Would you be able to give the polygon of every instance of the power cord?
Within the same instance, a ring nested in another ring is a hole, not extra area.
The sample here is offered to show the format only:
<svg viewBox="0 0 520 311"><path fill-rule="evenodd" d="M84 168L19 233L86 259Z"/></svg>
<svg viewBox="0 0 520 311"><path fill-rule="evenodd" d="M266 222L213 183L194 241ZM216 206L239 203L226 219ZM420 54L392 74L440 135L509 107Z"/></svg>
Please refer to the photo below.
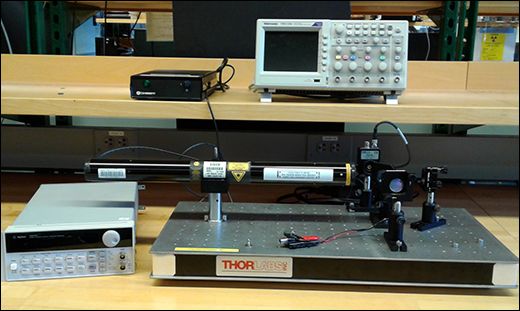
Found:
<svg viewBox="0 0 520 311"><path fill-rule="evenodd" d="M279 239L281 246L286 247L290 249L305 248L317 246L321 244L329 243L335 240L351 234L371 230L375 228L380 224L388 220L388 218L384 218L371 226L372 227L357 229L348 229L322 239L318 236L313 235L309 236L301 236L293 232L284 232L284 238Z"/></svg>
<svg viewBox="0 0 520 311"><path fill-rule="evenodd" d="M125 150L130 150L141 149L154 151L175 155L181 157L182 157L193 160L198 160L198 158L192 157L187 155L172 151L164 149L154 147L144 146L124 146L126 147L121 147L108 150L100 154L96 155L96 158L101 158L105 157L110 154L115 152L119 152Z"/></svg>
<svg viewBox="0 0 520 311"><path fill-rule="evenodd" d="M401 138L406 148L407 152L407 161L404 163L399 165L395 165L394 168L401 168L407 166L411 161L411 152L409 146L408 140L404 134L398 126L392 122L388 121L381 121L374 126L373 132L372 139L377 140L378 131L378 127L381 125L386 124L391 125L397 132Z"/></svg>
<svg viewBox="0 0 520 311"><path fill-rule="evenodd" d="M143 12L139 11L138 15L137 15L135 23L134 23L129 32L129 37L131 37L131 35L136 26L137 25L142 13Z"/></svg>
<svg viewBox="0 0 520 311"><path fill-rule="evenodd" d="M431 47L429 33L429 28L427 25L426 30L425 34L426 32L427 45L427 52L426 54L425 61L428 61L429 56Z"/></svg>
<svg viewBox="0 0 520 311"><path fill-rule="evenodd" d="M217 147L219 160L223 160L222 151L220 143L220 137L217 122L213 111L211 105L210 101L208 97L206 97L205 100L207 104L210 114L211 115L215 130L216 140L216 145Z"/></svg>
<svg viewBox="0 0 520 311"><path fill-rule="evenodd" d="M344 187L336 186L304 186L295 188L293 193L286 194L281 196L277 198L276 203L285 203L294 204L296 203L311 204L345 205L347 202L347 194L343 193ZM288 201L289 199L293 199L292 201Z"/></svg>
<svg viewBox="0 0 520 311"><path fill-rule="evenodd" d="M8 34L4 25L3 20L0 19L1 27L4 34L4 35L7 45L9 53L9 54L13 54L13 52L10 40Z"/></svg>
<svg viewBox="0 0 520 311"><path fill-rule="evenodd" d="M101 153L95 156L95 158L103 158L110 154L126 150L131 150L140 149L153 151L165 153L177 156L179 158L186 158L192 160L200 160L197 158L185 154L198 147L203 146L208 146L215 147L215 145L210 143L205 142L201 142L190 146L181 153L169 150L154 147L144 146L128 146L111 149ZM203 201L207 197L191 189L190 187L183 183L181 183L186 190L193 195L199 198ZM228 190L227 195L230 201L230 202L234 202L229 191Z"/></svg>
<svg viewBox="0 0 520 311"><path fill-rule="evenodd" d="M223 92L230 88L228 84L233 78L235 74L235 69L232 65L228 64L228 59L226 56L222 61L218 68L214 71L218 73L218 80L217 84L218 86L214 89ZM216 138L216 145L218 150L218 154L219 160L222 160L223 158L221 150L220 137L217 123L210 101L208 97L206 97L205 100L207 104L209 111L211 115L215 130ZM232 72L230 76L227 80L223 81L223 70L228 67L231 68Z"/></svg>
<svg viewBox="0 0 520 311"><path fill-rule="evenodd" d="M218 83L218 88L215 90L219 90L223 92L230 88L228 84L233 78L235 74L235 69L232 65L228 64L228 59L229 58L225 57L219 67L215 70L218 74L218 80L217 85ZM223 81L223 72L226 67L227 67L231 68L232 72L230 77L225 81Z"/></svg>

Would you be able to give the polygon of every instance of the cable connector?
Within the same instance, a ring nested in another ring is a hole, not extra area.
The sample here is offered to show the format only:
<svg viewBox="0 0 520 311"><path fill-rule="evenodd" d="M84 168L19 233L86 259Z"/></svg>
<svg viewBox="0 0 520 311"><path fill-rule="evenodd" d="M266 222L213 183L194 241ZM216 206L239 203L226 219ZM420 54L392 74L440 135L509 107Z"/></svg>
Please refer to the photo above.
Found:
<svg viewBox="0 0 520 311"><path fill-rule="evenodd" d="M297 242L288 244L288 246L286 246L290 249L305 248L317 246L318 245L322 243L319 241L306 241L304 242Z"/></svg>
<svg viewBox="0 0 520 311"><path fill-rule="evenodd" d="M286 247L290 249L312 247L320 244L321 240L319 236L313 236L315 235L307 236L300 236L293 232L284 232L284 238L278 239L282 247Z"/></svg>

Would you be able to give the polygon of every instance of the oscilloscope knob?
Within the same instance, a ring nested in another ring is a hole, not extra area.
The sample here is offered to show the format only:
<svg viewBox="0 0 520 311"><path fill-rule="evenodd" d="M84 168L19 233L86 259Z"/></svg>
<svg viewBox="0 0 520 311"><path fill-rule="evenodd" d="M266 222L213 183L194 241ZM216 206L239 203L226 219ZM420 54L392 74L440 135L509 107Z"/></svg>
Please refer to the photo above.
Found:
<svg viewBox="0 0 520 311"><path fill-rule="evenodd" d="M335 62L334 67L334 68L336 71L340 71L341 70L343 66L341 62Z"/></svg>
<svg viewBox="0 0 520 311"><path fill-rule="evenodd" d="M387 63L385 62L380 62L378 66L379 71L383 72L386 71L387 67Z"/></svg>
<svg viewBox="0 0 520 311"><path fill-rule="evenodd" d="M120 236L118 232L114 230L108 230L103 234L102 239L102 241L104 245L111 248L112 247L114 247L118 245L120 241Z"/></svg>
<svg viewBox="0 0 520 311"><path fill-rule="evenodd" d="M345 30L345 26L344 26L340 24L341 25L336 25L335 30L337 34L340 34L344 32Z"/></svg>

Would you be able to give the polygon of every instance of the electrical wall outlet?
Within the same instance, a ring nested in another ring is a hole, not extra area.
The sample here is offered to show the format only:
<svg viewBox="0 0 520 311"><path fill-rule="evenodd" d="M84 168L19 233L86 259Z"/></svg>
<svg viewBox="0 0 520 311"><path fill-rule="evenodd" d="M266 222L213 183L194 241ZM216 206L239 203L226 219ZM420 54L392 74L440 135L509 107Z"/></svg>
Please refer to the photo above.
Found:
<svg viewBox="0 0 520 311"><path fill-rule="evenodd" d="M342 162L346 161L346 158L350 156L351 141L346 136L332 135L308 135L308 139L307 144L308 148L307 153L307 161L326 162Z"/></svg>
<svg viewBox="0 0 520 311"><path fill-rule="evenodd" d="M129 146L138 144L137 133L134 131L104 130L96 130L94 133L95 139L95 143L96 153L100 153L111 149Z"/></svg>

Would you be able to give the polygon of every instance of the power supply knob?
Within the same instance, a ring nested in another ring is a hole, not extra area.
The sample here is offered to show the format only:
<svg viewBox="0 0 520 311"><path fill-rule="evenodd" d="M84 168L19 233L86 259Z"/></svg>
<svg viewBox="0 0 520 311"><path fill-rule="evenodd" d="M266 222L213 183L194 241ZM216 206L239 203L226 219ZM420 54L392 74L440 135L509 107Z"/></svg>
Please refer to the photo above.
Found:
<svg viewBox="0 0 520 311"><path fill-rule="evenodd" d="M335 30L337 34L340 34L344 32L345 31L345 27L342 25L336 25Z"/></svg>
<svg viewBox="0 0 520 311"><path fill-rule="evenodd" d="M189 80L184 80L186 81L181 82L181 86L184 88L184 92L187 93L189 93L192 85L192 82Z"/></svg>
<svg viewBox="0 0 520 311"><path fill-rule="evenodd" d="M355 71L357 68L357 63L355 62L350 62L348 66L350 71Z"/></svg>
<svg viewBox="0 0 520 311"><path fill-rule="evenodd" d="M378 66L379 71L383 72L387 70L387 66L388 67L386 62L380 62Z"/></svg>
<svg viewBox="0 0 520 311"><path fill-rule="evenodd" d="M104 245L111 248L117 246L120 241L120 236L118 232L114 230L108 230L103 234L102 239Z"/></svg>
<svg viewBox="0 0 520 311"><path fill-rule="evenodd" d="M394 70L397 71L401 71L402 67L401 63L395 63L394 66Z"/></svg>
<svg viewBox="0 0 520 311"><path fill-rule="evenodd" d="M336 71L340 71L341 70L343 66L341 62L335 62L334 67L334 68Z"/></svg>
<svg viewBox="0 0 520 311"><path fill-rule="evenodd" d="M363 66L364 70L368 72L372 69L372 63L369 62L365 62Z"/></svg>

